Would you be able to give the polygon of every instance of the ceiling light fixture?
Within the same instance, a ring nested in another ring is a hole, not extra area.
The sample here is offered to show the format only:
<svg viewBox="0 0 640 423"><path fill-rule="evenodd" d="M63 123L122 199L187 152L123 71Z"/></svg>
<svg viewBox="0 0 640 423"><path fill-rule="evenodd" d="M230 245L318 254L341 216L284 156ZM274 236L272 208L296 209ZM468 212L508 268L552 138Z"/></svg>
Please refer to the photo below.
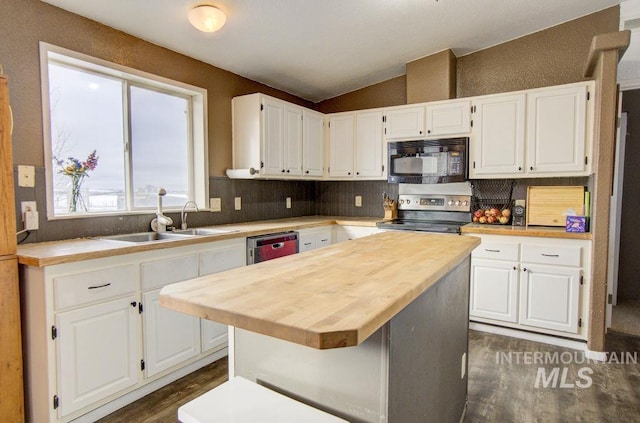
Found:
<svg viewBox="0 0 640 423"><path fill-rule="evenodd" d="M209 5L200 5L191 9L188 14L188 18L191 24L199 30L205 32L214 32L222 28L226 21L226 16L223 11L222 11L216 7Z"/></svg>

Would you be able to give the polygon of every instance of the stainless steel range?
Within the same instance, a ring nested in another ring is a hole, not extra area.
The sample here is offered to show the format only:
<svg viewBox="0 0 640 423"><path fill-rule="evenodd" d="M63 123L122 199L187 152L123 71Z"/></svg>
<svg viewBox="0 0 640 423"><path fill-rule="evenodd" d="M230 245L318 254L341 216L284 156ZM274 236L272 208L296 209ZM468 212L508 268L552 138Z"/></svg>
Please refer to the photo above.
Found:
<svg viewBox="0 0 640 423"><path fill-rule="evenodd" d="M467 183L460 184L443 184L436 187L425 188L425 185L400 185L400 193L398 197L398 217L394 220L379 222L376 224L380 229L421 231L459 234L461 226L471 222L471 188Z"/></svg>

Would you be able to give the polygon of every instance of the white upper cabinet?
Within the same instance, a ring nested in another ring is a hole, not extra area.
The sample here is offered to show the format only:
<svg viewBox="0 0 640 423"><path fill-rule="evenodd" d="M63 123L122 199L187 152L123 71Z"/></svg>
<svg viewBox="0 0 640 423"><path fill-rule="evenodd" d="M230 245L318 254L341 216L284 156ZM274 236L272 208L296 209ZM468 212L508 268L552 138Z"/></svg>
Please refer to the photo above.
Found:
<svg viewBox="0 0 640 423"><path fill-rule="evenodd" d="M527 95L527 118L528 122L527 133L528 144L527 151L527 164L529 172L549 174L576 173L584 172L589 160L585 152L586 148L587 85L582 84L577 86L559 87L549 90L534 91Z"/></svg>
<svg viewBox="0 0 640 423"><path fill-rule="evenodd" d="M303 108L289 104L285 104L285 120L284 131L285 135L284 140L284 168L287 176L302 176L303 144Z"/></svg>
<svg viewBox="0 0 640 423"><path fill-rule="evenodd" d="M332 115L329 120L329 134L330 152L329 177L351 177L354 173L353 169L354 161L354 130L355 124L354 113L343 113Z"/></svg>
<svg viewBox="0 0 640 423"><path fill-rule="evenodd" d="M493 96L474 100L473 138L470 143L470 178L481 178L491 175L510 175L524 173L525 129L525 94Z"/></svg>
<svg viewBox="0 0 640 423"><path fill-rule="evenodd" d="M385 123L384 136L387 141L398 140L402 140L421 139L425 138L425 104L420 105L402 106L393 108L385 109L384 113L385 117Z"/></svg>
<svg viewBox="0 0 640 423"><path fill-rule="evenodd" d="M374 111L370 112L356 112L356 164L355 162L356 177L381 177L383 174L383 115L382 111Z"/></svg>
<svg viewBox="0 0 640 423"><path fill-rule="evenodd" d="M440 102L427 103L426 110L426 138L435 138L444 136L463 135L468 135L471 131L471 120L470 116L471 104L470 100L449 100Z"/></svg>
<svg viewBox="0 0 640 423"><path fill-rule="evenodd" d="M589 100L594 90L593 81L512 93L473 98L472 120L473 124L470 150L470 178L566 177L571 176L588 176L592 170L591 161L593 121L593 101Z"/></svg>
<svg viewBox="0 0 640 423"><path fill-rule="evenodd" d="M280 175L285 172L284 165L284 121L285 103L271 98L265 97L262 103L263 107L263 121L262 128L263 132L262 141L262 148L263 154L262 161L264 166L262 171L266 175Z"/></svg>
<svg viewBox="0 0 640 423"><path fill-rule="evenodd" d="M330 115L329 120L329 174L330 178L353 179L387 179L384 170L385 155L383 135L383 114L381 110L368 110L364 111L341 113Z"/></svg>
<svg viewBox="0 0 640 423"><path fill-rule="evenodd" d="M303 112L303 146L302 150L303 156L303 170L304 176L311 176L320 177L324 175L324 115L320 113L314 112L304 109Z"/></svg>
<svg viewBox="0 0 640 423"><path fill-rule="evenodd" d="M233 124L233 169L250 169L255 177L301 178L307 176L323 176L324 150L323 115L303 107L261 94L251 94L233 98L232 102ZM308 116L309 124L305 126L304 116Z"/></svg>

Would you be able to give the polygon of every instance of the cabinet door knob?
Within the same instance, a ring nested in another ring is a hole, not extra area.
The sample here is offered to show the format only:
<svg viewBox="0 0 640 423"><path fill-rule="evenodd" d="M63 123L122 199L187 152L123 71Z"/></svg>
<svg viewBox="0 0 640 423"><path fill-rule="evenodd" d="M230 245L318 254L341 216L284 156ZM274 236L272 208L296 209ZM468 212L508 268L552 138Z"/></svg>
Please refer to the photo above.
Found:
<svg viewBox="0 0 640 423"><path fill-rule="evenodd" d="M522 269L524 270L522 271L527 272L527 268L526 267Z"/></svg>
<svg viewBox="0 0 640 423"><path fill-rule="evenodd" d="M359 173L361 172L356 172L357 175L361 174Z"/></svg>
<svg viewBox="0 0 640 423"><path fill-rule="evenodd" d="M530 171L533 171L533 166L531 166L530 169Z"/></svg>
<svg viewBox="0 0 640 423"><path fill-rule="evenodd" d="M522 167L518 167L518 171L522 171Z"/></svg>
<svg viewBox="0 0 640 423"><path fill-rule="evenodd" d="M513 266L513 270L517 270L517 267L515 266Z"/></svg>
<svg viewBox="0 0 640 423"><path fill-rule="evenodd" d="M137 306L137 302L135 301L134 301L130 303L132 307L136 308L135 307Z"/></svg>
<svg viewBox="0 0 640 423"><path fill-rule="evenodd" d="M280 171L283 173L285 173L285 170L283 169Z"/></svg>
<svg viewBox="0 0 640 423"><path fill-rule="evenodd" d="M306 170L305 173L308 174L309 174L309 170Z"/></svg>
<svg viewBox="0 0 640 423"><path fill-rule="evenodd" d="M289 168L287 171L286 169L286 173L290 173L290 172Z"/></svg>
<svg viewBox="0 0 640 423"><path fill-rule="evenodd" d="M351 172L348 172L348 175L351 175Z"/></svg>

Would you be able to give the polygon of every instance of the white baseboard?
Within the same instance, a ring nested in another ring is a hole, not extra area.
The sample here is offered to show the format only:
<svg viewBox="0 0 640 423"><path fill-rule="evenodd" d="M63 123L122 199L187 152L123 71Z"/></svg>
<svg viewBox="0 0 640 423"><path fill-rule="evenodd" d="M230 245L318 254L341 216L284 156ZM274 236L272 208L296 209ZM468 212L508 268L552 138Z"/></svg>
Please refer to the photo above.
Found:
<svg viewBox="0 0 640 423"><path fill-rule="evenodd" d="M588 351L586 341L571 340L550 335L547 335L491 325L474 322L469 322L469 329L491 333L542 343L578 350L583 351Z"/></svg>

